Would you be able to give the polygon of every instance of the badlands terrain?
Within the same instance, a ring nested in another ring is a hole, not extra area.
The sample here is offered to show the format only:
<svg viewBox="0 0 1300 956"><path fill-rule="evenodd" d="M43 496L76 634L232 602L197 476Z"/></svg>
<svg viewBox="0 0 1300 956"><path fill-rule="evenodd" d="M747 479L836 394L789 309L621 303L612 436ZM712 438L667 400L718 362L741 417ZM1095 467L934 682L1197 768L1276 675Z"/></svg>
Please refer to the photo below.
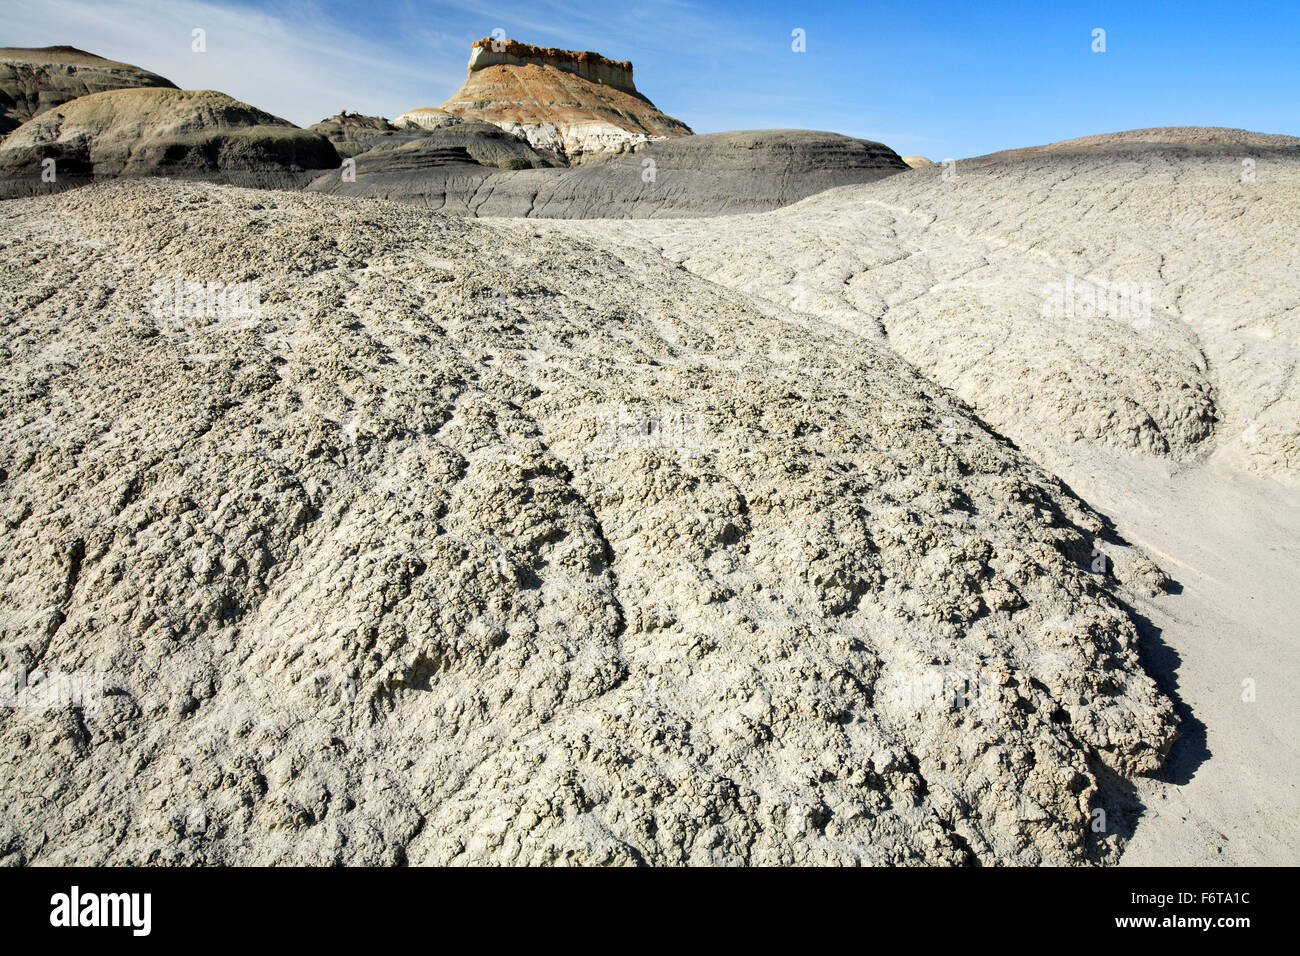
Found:
<svg viewBox="0 0 1300 956"><path fill-rule="evenodd" d="M30 114L0 145L1 202L0 673L98 676L86 701L0 707L0 863L1092 864L1297 862L1295 576L1300 565L1298 316L1300 139L1200 127L1133 131L935 165L866 140L802 130L691 135L634 91L630 64L567 51L495 53L476 43L464 95L388 119L341 113L305 131L211 91L100 89ZM521 69L563 92L583 114L517 102ZM39 185L43 159L75 170L75 182Z"/></svg>

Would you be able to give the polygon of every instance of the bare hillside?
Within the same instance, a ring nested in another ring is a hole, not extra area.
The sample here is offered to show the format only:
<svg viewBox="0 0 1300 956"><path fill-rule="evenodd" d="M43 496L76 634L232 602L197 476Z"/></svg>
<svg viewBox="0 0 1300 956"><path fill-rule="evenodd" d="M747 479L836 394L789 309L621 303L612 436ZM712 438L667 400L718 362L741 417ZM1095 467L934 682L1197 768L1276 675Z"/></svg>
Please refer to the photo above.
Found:
<svg viewBox="0 0 1300 956"><path fill-rule="evenodd" d="M22 706L0 710L0 855L12 862L381 862L1074 863L1115 860L1125 836L1124 779L1159 768L1177 730L1171 703L1142 668L1133 602L1165 585L1151 560L1111 536L1097 513L884 343L856 331L735 291L667 263L654 247L516 221L462 221L391 203L155 181L125 181L8 203L0 210L6 328L0 398L0 665L11 671L104 676L102 707ZM880 207L858 227L921 236L925 218ZM1176 414L1148 434L1181 437L1180 454L1205 439Z"/></svg>

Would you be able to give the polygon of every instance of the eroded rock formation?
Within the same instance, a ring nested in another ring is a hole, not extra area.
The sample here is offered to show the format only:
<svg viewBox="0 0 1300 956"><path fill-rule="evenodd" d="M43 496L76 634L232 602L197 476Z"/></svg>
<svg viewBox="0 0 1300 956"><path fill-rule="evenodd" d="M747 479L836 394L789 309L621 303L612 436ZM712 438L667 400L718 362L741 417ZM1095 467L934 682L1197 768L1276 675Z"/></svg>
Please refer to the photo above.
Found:
<svg viewBox="0 0 1300 956"><path fill-rule="evenodd" d="M497 51L491 38L474 42L465 85L440 108L462 117L484 120L523 137L534 147L559 153L575 164L590 155L624 151L655 139L690 135L691 130L682 122L662 113L634 87L630 62L609 60L595 53L560 50L507 41Z"/></svg>
<svg viewBox="0 0 1300 956"><path fill-rule="evenodd" d="M42 48L0 48L0 136L43 112L78 97L107 90L141 87L175 88L171 81L135 66L105 59L70 46L53 46Z"/></svg>
<svg viewBox="0 0 1300 956"><path fill-rule="evenodd" d="M115 89L80 97L39 115L11 133L0 145L0 197L59 190L101 178L161 175L184 178L198 178L267 187L294 188L324 169L339 166L340 158L328 140L216 91L185 91L167 88ZM55 173L52 182L42 174L50 168Z"/></svg>
<svg viewBox="0 0 1300 956"><path fill-rule="evenodd" d="M458 123L462 121L460 117L445 110L434 108L417 108L406 112L400 115L393 121L393 125L400 129L413 129L434 130Z"/></svg>
<svg viewBox="0 0 1300 956"><path fill-rule="evenodd" d="M308 127L310 131L325 137L333 144L340 157L350 157L382 145L399 145L415 138L411 133L400 128L397 123L390 123L386 118L350 112L345 110Z"/></svg>

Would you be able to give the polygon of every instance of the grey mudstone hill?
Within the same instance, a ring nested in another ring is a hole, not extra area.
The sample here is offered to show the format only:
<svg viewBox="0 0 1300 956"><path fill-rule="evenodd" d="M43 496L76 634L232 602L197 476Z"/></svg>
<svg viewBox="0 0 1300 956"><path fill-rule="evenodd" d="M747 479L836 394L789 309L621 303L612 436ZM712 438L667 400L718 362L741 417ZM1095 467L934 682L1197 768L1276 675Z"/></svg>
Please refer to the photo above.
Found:
<svg viewBox="0 0 1300 956"><path fill-rule="evenodd" d="M1159 575L1139 550L1111 541L1112 574L1093 568L1104 520L953 396L879 342L674 267L652 244L584 237L596 224L453 218L399 203L156 180L125 180L6 203L0 257L5 332L0 393L0 671L103 676L94 705L0 706L0 861L12 863L1078 863L1116 859L1122 831L1091 826L1135 774L1158 770L1176 732L1173 707L1142 668L1131 601ZM177 287L255 281L235 311Z"/></svg>
<svg viewBox="0 0 1300 956"><path fill-rule="evenodd" d="M655 141L629 152L587 161L579 167L506 171L458 162L441 155L436 162L398 164L397 150L357 156L356 181L347 183L338 173L323 173L307 187L312 191L400 200L458 215L557 218L651 218L740 214L772 210L834 186L871 182L909 168L894 152L882 144L826 132L799 130L765 130L693 135ZM430 135L450 135L463 127L449 126Z"/></svg>
<svg viewBox="0 0 1300 956"><path fill-rule="evenodd" d="M346 110L310 126L308 130L323 136L331 142L340 157L351 157L382 145L399 145L418 138L418 133L400 129L383 117L361 115Z"/></svg>
<svg viewBox="0 0 1300 956"><path fill-rule="evenodd" d="M506 170L559 167L565 164L563 158L549 151L534 149L523 139L487 122L462 119L452 114L445 114L445 123L421 125L409 121L392 124L381 118L344 113L314 125L310 129L327 137L342 156L355 157L357 178L382 176L404 181L438 180L440 167L472 165ZM336 178L343 182L341 169ZM330 174L322 174L321 178L328 179Z"/></svg>
<svg viewBox="0 0 1300 956"><path fill-rule="evenodd" d="M70 46L53 46L42 48L0 48L0 136L34 117L77 97L107 90L140 87L176 88L172 82L160 76L132 65L109 60Z"/></svg>
<svg viewBox="0 0 1300 956"><path fill-rule="evenodd" d="M416 170L433 168L451 163L474 164L503 169L520 169L563 166L566 160L552 152L533 148L522 138L491 124L475 120L466 120L444 111L431 109L410 111L391 122L384 118L343 112L307 128L329 139L341 157L355 157L375 151L363 161L367 174L405 170L409 176L417 176ZM406 148L396 156L391 153L400 148Z"/></svg>
<svg viewBox="0 0 1300 956"><path fill-rule="evenodd" d="M328 140L218 92L145 88L112 90L79 97L26 122L0 142L0 197L59 190L101 178L159 176L200 179L260 187L295 188L323 168L337 167L341 160ZM42 176L53 159L53 182Z"/></svg>
<svg viewBox="0 0 1300 956"><path fill-rule="evenodd" d="M1300 137L1221 127L1154 127L1092 135L1041 145L1005 150L962 161L983 165L1027 160L1066 161L1073 155L1093 161L1161 155L1171 160L1197 160L1209 157L1273 155L1292 160L1300 156Z"/></svg>

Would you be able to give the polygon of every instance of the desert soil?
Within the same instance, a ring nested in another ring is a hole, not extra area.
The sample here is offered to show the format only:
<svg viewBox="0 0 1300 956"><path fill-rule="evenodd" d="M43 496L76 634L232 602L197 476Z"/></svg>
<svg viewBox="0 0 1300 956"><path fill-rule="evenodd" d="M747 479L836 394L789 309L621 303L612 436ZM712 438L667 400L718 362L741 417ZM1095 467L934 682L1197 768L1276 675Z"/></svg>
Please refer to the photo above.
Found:
<svg viewBox="0 0 1300 956"><path fill-rule="evenodd" d="M1247 180L1241 155L1212 143L1188 149L1094 147L918 169L756 216L642 222L459 220L389 202L148 180L104 184L0 207L6 324L0 442L0 668L105 675L102 708L23 706L0 710L0 859L11 862L594 863L933 863L1296 862L1295 790L1297 498L1297 163L1265 143ZM1079 308L1083 290L1120 287L1147 308ZM244 296L178 308L177 289L242 288Z"/></svg>
<svg viewBox="0 0 1300 956"><path fill-rule="evenodd" d="M620 242L638 237L693 272L881 342L960 396L1114 523L1116 537L1142 547L1172 579L1170 593L1138 598L1133 609L1145 635L1145 663L1178 706L1183 733L1162 773L1138 781L1128 864L1295 864L1300 858L1297 727L1297 621L1300 617L1300 379L1299 375L1300 242L1284 222L1300 214L1300 161L1293 138L1194 128L1107 136L958 163L949 174L925 168L869 186L836 189L770 214L694 223L589 223L573 227ZM1150 312L1042 308L1065 289L1066 278L1081 287L1142 291L1152 297Z"/></svg>

